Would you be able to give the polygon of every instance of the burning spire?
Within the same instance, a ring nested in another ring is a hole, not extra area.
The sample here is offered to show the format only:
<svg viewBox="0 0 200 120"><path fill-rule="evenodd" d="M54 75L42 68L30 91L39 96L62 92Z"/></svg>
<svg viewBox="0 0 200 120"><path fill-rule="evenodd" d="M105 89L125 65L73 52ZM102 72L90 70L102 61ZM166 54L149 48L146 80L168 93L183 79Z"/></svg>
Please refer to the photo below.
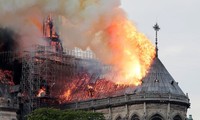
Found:
<svg viewBox="0 0 200 120"><path fill-rule="evenodd" d="M51 14L49 14L46 20L45 18L43 21L43 35L49 42L50 46L51 46L56 49L54 50L57 52L63 52L63 47L60 39L59 36L56 31L54 24L53 19Z"/></svg>

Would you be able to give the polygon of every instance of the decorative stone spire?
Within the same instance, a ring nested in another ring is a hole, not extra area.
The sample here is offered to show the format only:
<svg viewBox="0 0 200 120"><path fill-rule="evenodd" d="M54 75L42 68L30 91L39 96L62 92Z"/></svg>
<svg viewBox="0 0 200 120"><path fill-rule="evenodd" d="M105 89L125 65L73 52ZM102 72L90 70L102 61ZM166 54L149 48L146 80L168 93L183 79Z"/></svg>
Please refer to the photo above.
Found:
<svg viewBox="0 0 200 120"><path fill-rule="evenodd" d="M156 32L156 37L155 35L156 38L155 39L156 51L156 57L158 57L158 44L157 33L160 29L159 25L156 23L153 27Z"/></svg>

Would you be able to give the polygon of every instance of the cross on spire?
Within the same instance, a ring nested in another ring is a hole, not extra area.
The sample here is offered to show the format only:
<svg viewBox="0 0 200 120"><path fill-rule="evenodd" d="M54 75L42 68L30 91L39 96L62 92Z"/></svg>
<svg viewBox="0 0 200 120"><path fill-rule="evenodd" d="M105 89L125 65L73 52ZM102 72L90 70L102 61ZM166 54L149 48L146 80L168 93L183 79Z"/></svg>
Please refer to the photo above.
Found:
<svg viewBox="0 0 200 120"><path fill-rule="evenodd" d="M158 57L158 44L157 33L160 29L159 25L156 23L153 27L156 32L155 40L156 50L156 57Z"/></svg>

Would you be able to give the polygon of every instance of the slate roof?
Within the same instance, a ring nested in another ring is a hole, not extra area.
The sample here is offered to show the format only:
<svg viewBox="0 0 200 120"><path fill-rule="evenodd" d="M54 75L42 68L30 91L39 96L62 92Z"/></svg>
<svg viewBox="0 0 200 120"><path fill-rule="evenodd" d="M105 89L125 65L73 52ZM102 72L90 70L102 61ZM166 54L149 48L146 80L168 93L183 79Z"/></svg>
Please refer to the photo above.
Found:
<svg viewBox="0 0 200 120"><path fill-rule="evenodd" d="M159 59L160 58L156 57L153 62L150 68L148 73L144 79L143 77L143 81L141 85L137 87L138 88L134 91L137 93L161 93L159 94L165 93L169 93L173 95L176 95L185 96L185 95L181 89L178 85L178 84L173 78L162 63Z"/></svg>

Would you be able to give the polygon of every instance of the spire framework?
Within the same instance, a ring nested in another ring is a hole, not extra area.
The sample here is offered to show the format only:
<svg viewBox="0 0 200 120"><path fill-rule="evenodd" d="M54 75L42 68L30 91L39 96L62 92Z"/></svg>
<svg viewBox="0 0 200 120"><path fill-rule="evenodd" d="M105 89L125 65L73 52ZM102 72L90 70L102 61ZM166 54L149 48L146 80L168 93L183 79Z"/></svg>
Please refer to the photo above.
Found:
<svg viewBox="0 0 200 120"><path fill-rule="evenodd" d="M156 50L156 57L158 57L158 44L157 33L160 29L159 25L156 23L153 27L156 32L155 40Z"/></svg>

